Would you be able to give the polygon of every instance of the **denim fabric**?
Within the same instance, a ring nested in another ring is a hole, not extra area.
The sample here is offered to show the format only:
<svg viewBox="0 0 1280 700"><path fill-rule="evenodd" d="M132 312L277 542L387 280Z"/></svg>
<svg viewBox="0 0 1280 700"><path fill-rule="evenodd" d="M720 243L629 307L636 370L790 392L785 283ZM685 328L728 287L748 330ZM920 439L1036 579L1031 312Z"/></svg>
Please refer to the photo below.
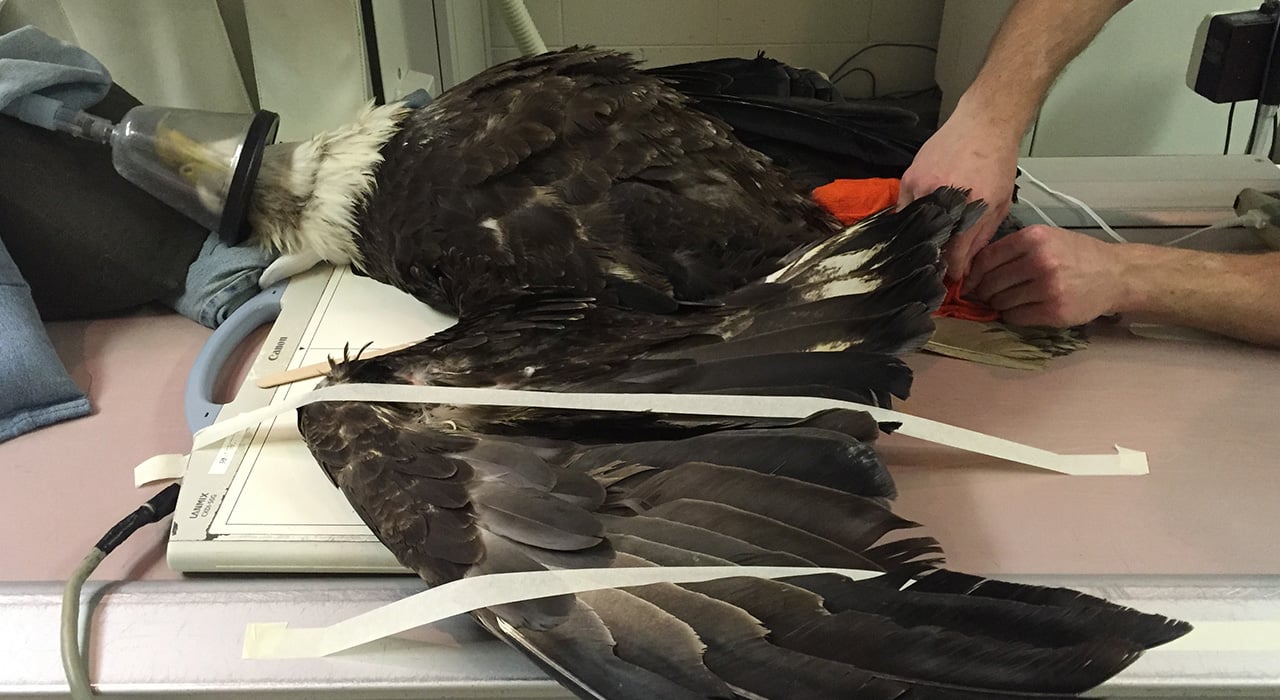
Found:
<svg viewBox="0 0 1280 700"><path fill-rule="evenodd" d="M165 301L179 313L210 328L216 328L234 311L260 291L258 284L262 271L274 257L250 244L227 246L216 233L210 233L198 256L189 268L185 291Z"/></svg>
<svg viewBox="0 0 1280 700"><path fill-rule="evenodd" d="M28 287L0 240L0 443L43 426L86 415L91 411L88 399L71 379L55 352L37 312Z"/></svg>

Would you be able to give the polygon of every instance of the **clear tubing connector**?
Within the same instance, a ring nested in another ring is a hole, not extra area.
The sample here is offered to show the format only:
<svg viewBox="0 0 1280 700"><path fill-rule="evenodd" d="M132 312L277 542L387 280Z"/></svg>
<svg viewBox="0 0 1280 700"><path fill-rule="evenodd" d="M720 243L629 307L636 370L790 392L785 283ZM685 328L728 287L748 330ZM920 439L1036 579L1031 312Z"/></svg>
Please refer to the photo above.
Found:
<svg viewBox="0 0 1280 700"><path fill-rule="evenodd" d="M54 116L54 129L73 136L109 145L115 126L110 120L64 106L57 109Z"/></svg>

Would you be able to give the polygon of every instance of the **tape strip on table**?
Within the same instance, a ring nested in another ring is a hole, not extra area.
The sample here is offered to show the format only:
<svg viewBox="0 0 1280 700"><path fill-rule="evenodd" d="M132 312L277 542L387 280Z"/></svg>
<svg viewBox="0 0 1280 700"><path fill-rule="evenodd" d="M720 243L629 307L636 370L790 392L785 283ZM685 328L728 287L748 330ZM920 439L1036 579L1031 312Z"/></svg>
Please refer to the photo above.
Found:
<svg viewBox="0 0 1280 700"><path fill-rule="evenodd" d="M192 451L212 444L270 418L314 402L345 401L536 407L560 409L770 418L801 419L825 409L861 410L870 413L877 421L901 423L895 433L1069 475L1140 475L1150 473L1145 453L1116 446L1116 454L1064 455L893 410L844 401L812 397L680 394L575 393L436 386L373 384L341 384L316 389L291 399L220 421L195 433ZM135 469L135 483L141 486L140 476Z"/></svg>
<svg viewBox="0 0 1280 700"><path fill-rule="evenodd" d="M311 628L291 628L285 623L252 623L247 626L243 650L243 658L272 659L321 657L478 609L550 596L610 588L638 586L659 583L693 583L740 576L775 579L786 577L833 573L859 580L879 576L882 572L814 567L714 566L670 567L647 567L563 570L492 574L453 581L325 627Z"/></svg>
<svg viewBox="0 0 1280 700"><path fill-rule="evenodd" d="M325 627L309 628L290 628L287 623L250 623L246 629L243 658L261 659L319 658L474 610L550 596L608 588L620 588L660 583L692 583L731 577L746 576L771 579L832 573L858 580L879 576L880 572L816 567L714 566L652 567L565 570L493 574L453 581ZM1188 635L1158 648L1158 653L1187 652L1280 652L1280 620L1197 621Z"/></svg>

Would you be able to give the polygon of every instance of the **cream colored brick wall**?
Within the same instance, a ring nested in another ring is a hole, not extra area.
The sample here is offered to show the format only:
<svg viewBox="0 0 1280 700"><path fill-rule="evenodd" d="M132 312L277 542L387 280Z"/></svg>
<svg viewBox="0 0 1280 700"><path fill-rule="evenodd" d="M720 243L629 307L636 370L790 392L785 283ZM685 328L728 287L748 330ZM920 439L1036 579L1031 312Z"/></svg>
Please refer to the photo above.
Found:
<svg viewBox="0 0 1280 700"><path fill-rule="evenodd" d="M889 41L937 44L944 0L526 0L527 7L550 49L584 43L630 51L653 66L731 56L751 57L759 51L790 64L830 72L853 52L872 43ZM875 72L879 93L928 87L934 81L934 54L921 49L883 47L865 53L853 64ZM488 3L484 3L486 18L485 42L491 65L519 55L499 15L489 12ZM839 84L848 96L867 96L871 87L864 74L855 74Z"/></svg>

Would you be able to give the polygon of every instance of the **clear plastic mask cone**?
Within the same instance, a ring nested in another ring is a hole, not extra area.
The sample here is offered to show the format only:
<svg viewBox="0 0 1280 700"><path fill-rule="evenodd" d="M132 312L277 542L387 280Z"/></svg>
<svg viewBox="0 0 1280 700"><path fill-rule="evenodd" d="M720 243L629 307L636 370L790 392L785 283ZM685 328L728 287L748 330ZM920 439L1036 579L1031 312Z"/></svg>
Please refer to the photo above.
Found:
<svg viewBox="0 0 1280 700"><path fill-rule="evenodd" d="M263 147L274 139L278 118L273 113L237 114L141 106L130 110L116 127L111 139L114 166L122 176L232 243L239 240L250 191L260 163Z"/></svg>

